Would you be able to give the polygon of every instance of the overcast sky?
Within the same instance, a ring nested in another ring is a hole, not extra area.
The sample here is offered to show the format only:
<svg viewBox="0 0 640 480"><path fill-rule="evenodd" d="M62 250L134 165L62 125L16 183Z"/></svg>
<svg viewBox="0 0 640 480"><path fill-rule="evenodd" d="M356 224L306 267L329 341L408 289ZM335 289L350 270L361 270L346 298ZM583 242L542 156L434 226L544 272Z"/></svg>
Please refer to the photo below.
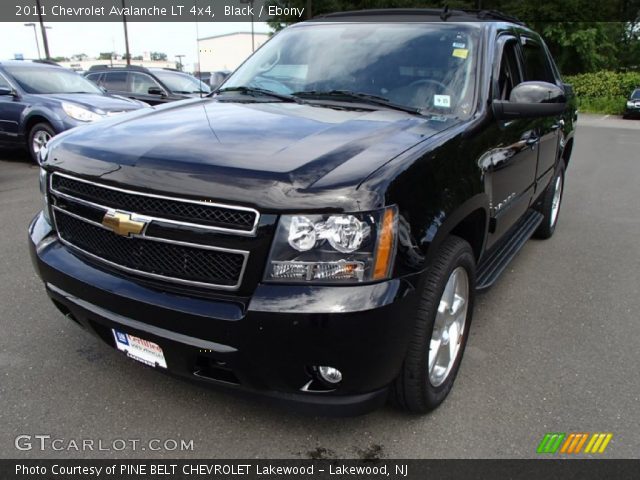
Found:
<svg viewBox="0 0 640 480"><path fill-rule="evenodd" d="M251 32L250 22L235 23L229 22L209 23L193 23L164 22L152 23L132 22L128 24L130 50L133 56L140 55L145 51L165 52L170 60L175 60L175 55L182 54L187 56L182 60L187 70L192 70L193 63L197 61L197 38L239 31ZM100 52L114 51L121 54L125 52L123 29L122 23L108 22L53 22L45 25L52 27L47 33L51 57L62 56L69 57L75 54L83 53L96 58ZM5 22L0 24L0 59L13 59L15 54L21 54L26 58L38 58L33 28L27 27L22 23L13 23ZM270 32L269 26L265 23L255 22L254 27L256 32ZM41 52L44 56L39 24L37 24Z"/></svg>

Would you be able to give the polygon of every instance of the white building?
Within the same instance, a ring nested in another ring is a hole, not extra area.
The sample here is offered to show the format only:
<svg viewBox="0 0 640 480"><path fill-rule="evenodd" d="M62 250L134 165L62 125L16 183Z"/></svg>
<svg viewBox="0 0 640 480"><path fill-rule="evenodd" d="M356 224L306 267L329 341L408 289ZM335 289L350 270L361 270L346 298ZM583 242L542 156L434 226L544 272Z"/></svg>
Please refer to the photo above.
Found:
<svg viewBox="0 0 640 480"><path fill-rule="evenodd" d="M208 37L198 39L199 57L199 71L206 72L222 71L226 70L233 71L252 53L254 48L257 49L269 39L271 35L264 33L253 33L253 46L251 32L238 32ZM198 70L198 64L194 70Z"/></svg>

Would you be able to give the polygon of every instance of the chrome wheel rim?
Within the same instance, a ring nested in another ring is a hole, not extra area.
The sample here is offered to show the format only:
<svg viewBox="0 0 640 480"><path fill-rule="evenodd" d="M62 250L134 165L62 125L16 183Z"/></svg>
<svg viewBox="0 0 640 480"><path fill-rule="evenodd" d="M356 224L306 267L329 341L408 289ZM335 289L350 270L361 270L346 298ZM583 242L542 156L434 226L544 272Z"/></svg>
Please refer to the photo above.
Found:
<svg viewBox="0 0 640 480"><path fill-rule="evenodd" d="M552 201L551 212L551 226L553 227L556 223L560 207L562 192L562 176L560 175L556 178L554 194Z"/></svg>
<svg viewBox="0 0 640 480"><path fill-rule="evenodd" d="M430 342L428 363L429 381L435 387L440 386L448 377L457 359L465 330L469 298L469 278L466 270L462 267L457 267L451 274L448 280L439 303Z"/></svg>
<svg viewBox="0 0 640 480"><path fill-rule="evenodd" d="M42 130L38 130L33 137L32 144L32 148L35 154L39 154L42 148L45 147L52 136L49 132Z"/></svg>

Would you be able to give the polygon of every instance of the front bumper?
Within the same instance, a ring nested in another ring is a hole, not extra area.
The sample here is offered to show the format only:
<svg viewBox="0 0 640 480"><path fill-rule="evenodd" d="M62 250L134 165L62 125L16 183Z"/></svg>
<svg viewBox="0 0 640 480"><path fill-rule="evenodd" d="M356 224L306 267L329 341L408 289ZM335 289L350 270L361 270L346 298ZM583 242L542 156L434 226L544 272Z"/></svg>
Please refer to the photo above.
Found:
<svg viewBox="0 0 640 480"><path fill-rule="evenodd" d="M418 297L410 279L396 279L376 284L357 286L299 286L259 284L251 298L220 298L192 297L166 291L133 280L118 272L109 271L72 253L62 244L40 213L29 227L31 257L36 269L46 286L47 293L62 312L110 345L115 347L111 329L115 328L156 343L163 349L169 372L186 377L307 406L315 413L340 414L358 414L375 408L385 401L388 386L399 372L413 328ZM334 391L314 379L313 366L328 365L341 369L343 380Z"/></svg>

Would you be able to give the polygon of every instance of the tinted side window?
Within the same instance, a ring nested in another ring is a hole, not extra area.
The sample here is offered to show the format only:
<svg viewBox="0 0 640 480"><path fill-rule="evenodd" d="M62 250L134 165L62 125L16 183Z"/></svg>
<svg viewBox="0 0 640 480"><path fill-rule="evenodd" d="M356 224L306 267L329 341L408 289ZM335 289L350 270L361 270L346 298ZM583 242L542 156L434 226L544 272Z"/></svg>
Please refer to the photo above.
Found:
<svg viewBox="0 0 640 480"><path fill-rule="evenodd" d="M522 81L522 77L518 60L518 45L515 39L506 42L503 49L498 80L498 90L494 96L494 98L505 100L509 99L512 89Z"/></svg>
<svg viewBox="0 0 640 480"><path fill-rule="evenodd" d="M105 75L104 83L103 85L107 90L120 91L127 91L127 72L107 72Z"/></svg>
<svg viewBox="0 0 640 480"><path fill-rule="evenodd" d="M131 72L130 75L131 88L130 91L134 93L147 94L150 87L159 87L158 83L152 78L148 75L141 73Z"/></svg>
<svg viewBox="0 0 640 480"><path fill-rule="evenodd" d="M95 84L100 85L100 76L103 74L99 73L94 73L86 76L87 79L95 83Z"/></svg>
<svg viewBox="0 0 640 480"><path fill-rule="evenodd" d="M523 40L523 48L522 48L525 66L525 78L529 81L543 81L551 83L555 83L555 79L553 75L551 66L548 60L546 53L540 44L525 37Z"/></svg>

